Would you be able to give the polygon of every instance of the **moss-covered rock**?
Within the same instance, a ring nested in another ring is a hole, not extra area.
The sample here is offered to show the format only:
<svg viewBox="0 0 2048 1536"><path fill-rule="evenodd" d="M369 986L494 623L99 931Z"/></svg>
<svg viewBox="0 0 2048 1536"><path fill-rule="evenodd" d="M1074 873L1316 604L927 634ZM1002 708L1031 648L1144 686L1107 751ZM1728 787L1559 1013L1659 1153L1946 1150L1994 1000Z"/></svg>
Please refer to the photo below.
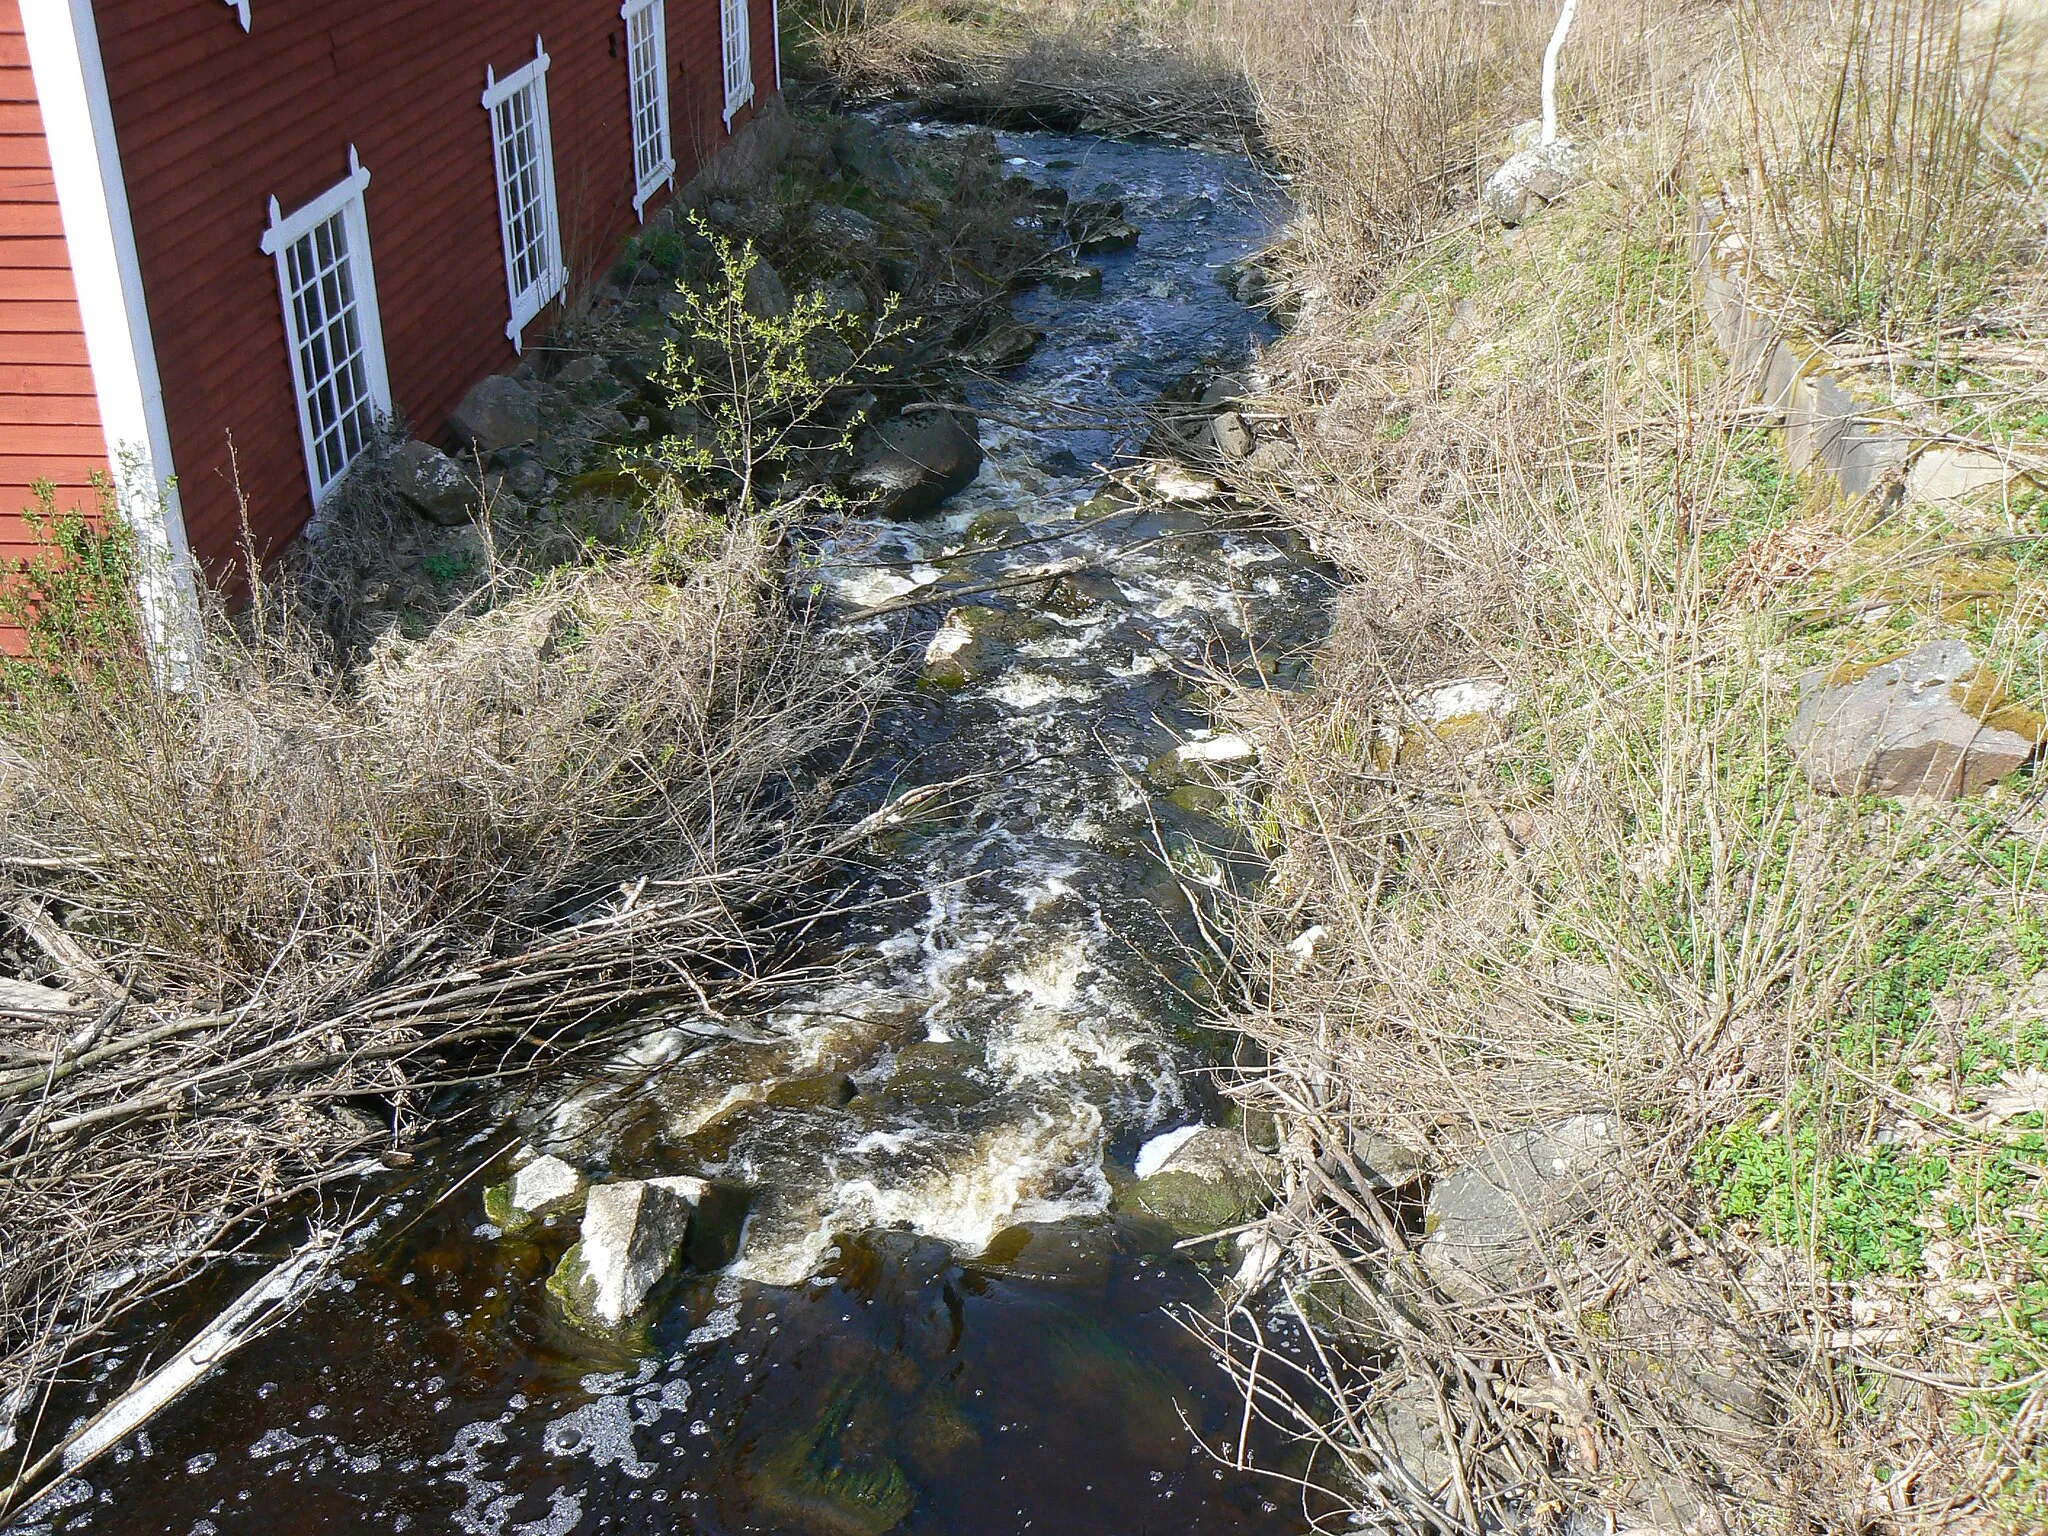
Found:
<svg viewBox="0 0 2048 1536"><path fill-rule="evenodd" d="M1130 1202L1189 1235L1201 1235L1235 1226L1249 1219L1270 1202L1272 1158L1251 1148L1240 1132L1213 1127L1205 1129L1179 1146L1160 1169L1131 1186Z"/></svg>

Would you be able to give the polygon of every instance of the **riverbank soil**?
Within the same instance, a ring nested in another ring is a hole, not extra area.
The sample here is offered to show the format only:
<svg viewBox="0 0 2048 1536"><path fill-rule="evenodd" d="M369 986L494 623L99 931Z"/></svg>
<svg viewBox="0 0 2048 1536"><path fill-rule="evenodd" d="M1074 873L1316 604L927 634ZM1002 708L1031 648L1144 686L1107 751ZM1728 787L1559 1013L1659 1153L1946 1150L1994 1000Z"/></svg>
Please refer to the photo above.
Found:
<svg viewBox="0 0 2048 1536"><path fill-rule="evenodd" d="M2042 1240L2048 1057L2041 741L2044 394L2037 19L1944 0L1877 0L1840 9L1581 4L1559 57L1557 149L1494 174L1537 141L1541 63L1555 14L1461 4L934 5L875 3L811 14L812 58L856 91L910 82L940 101L1027 113L1126 60L1156 85L1121 127L1227 133L1217 100L1255 102L1256 138L1297 199L1297 222L1250 277L1289 333L1259 358L1205 468L1304 530L1350 578L1307 688L1237 688L1218 713L1257 752L1258 778L1231 811L1273 860L1257 892L1219 902L1247 1046L1236 1097L1282 1148L1281 1204L1244 1242L1243 1306L1218 1333L1260 1411L1310 1441L1365 1523L1377 1529L2038 1530L2048 1509L2048 1251ZM1270 1317L1305 1318L1316 1349L1299 1371L1256 1347ZM1760 332L1715 333L1727 296L1706 280L1741 281ZM1849 419L1879 443L1860 472L1829 446ZM1234 71L1242 94L1165 90L1175 71L1204 82ZM1116 95L1090 121L1115 132Z"/></svg>
<svg viewBox="0 0 2048 1536"><path fill-rule="evenodd" d="M0 922L0 1441L18 1471L65 1434L83 1380L97 1399L128 1384L101 1350L122 1319L248 1240L259 1213L286 1213L300 1234L342 1226L365 1181L409 1165L478 1089L685 1010L738 1006L786 956L863 825L832 796L889 680L880 669L852 676L825 652L812 593L789 575L789 545L862 461L858 433L952 383L952 352L1006 322L1013 283L1045 253L985 135L936 142L901 164L858 124L779 120L785 148L772 180L703 190L650 225L511 377L485 381L457 414L462 444L393 443L360 466L302 545L272 561L244 603L210 595L160 689L143 661L134 549L117 525L52 514L50 559L9 582L8 619L27 624L32 653L0 674ZM174 1315L147 1355L197 1327Z"/></svg>

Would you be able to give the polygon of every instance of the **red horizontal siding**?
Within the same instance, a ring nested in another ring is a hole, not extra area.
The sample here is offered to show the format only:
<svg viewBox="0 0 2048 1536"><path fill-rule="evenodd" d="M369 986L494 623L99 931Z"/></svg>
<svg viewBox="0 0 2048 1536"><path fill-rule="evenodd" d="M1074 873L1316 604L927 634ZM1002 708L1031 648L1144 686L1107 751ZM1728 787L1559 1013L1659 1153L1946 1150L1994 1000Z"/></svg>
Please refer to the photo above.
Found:
<svg viewBox="0 0 2048 1536"><path fill-rule="evenodd" d="M57 487L59 505L90 510L96 504L90 478L106 469L104 442L44 132L22 29L19 0L0 0L0 561L12 565L32 544L19 513L33 502L32 485L45 478ZM10 647L9 637L0 634L0 647Z"/></svg>
<svg viewBox="0 0 2048 1536"><path fill-rule="evenodd" d="M228 443L260 548L278 548L311 512L274 261L259 250L271 197L289 212L344 176L351 144L372 177L365 200L394 403L418 434L436 438L454 404L476 378L513 365L489 121L481 105L487 64L503 76L530 61L539 34L551 58L547 84L566 260L575 286L604 272L634 221L627 76L618 0L312 0L256 5L250 34L218 0L97 0L95 5L188 533L203 562L220 569L239 545L239 513ZM682 178L725 143L718 0L666 0L673 130ZM774 92L772 0L752 0L757 100ZM0 207L14 169L0 156ZM546 315L527 329L530 342L546 331ZM24 220L24 237L47 233Z"/></svg>

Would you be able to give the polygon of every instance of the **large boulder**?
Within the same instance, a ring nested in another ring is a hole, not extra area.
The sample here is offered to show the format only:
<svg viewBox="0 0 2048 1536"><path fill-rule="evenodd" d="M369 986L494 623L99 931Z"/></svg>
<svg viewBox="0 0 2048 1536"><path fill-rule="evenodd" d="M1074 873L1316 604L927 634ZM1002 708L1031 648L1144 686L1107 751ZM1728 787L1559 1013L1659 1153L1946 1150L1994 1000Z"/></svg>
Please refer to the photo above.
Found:
<svg viewBox="0 0 2048 1536"><path fill-rule="evenodd" d="M859 118L842 119L834 137L831 156L840 169L876 189L897 196L906 196L914 190L914 181L895 156L881 132L871 124Z"/></svg>
<svg viewBox="0 0 2048 1536"><path fill-rule="evenodd" d="M1512 227L1527 221L1549 203L1559 198L1579 174L1583 156L1572 142L1560 139L1546 145L1534 146L1511 155L1484 184L1479 198L1483 209L1501 224Z"/></svg>
<svg viewBox="0 0 2048 1536"><path fill-rule="evenodd" d="M854 209L828 202L815 209L812 216L812 235L825 249L840 251L877 245L881 232L875 221Z"/></svg>
<svg viewBox="0 0 2048 1536"><path fill-rule="evenodd" d="M449 417L449 428L454 437L472 451L485 455L533 441L540 431L538 394L524 381L507 375L494 375L478 382L466 394Z"/></svg>
<svg viewBox="0 0 2048 1536"><path fill-rule="evenodd" d="M1423 1266L1446 1292L1459 1299L1479 1300L1494 1290L1526 1282L1541 1272L1540 1241L1593 1208L1602 1186L1617 1173L1621 1152L1616 1123L1611 1115L1586 1112L1543 1126L1488 1138L1475 1147L1463 1167L1434 1184L1424 1210L1424 1240L1418 1251Z"/></svg>
<svg viewBox="0 0 2048 1536"><path fill-rule="evenodd" d="M2044 740L2043 716L2008 702L1996 676L1978 662L1966 642L1945 639L1873 666L1816 669L1801 680L1801 699L1788 739L1811 783L1823 791L1846 795L1872 793L1949 800L1980 790L2030 761Z"/></svg>
<svg viewBox="0 0 2048 1536"><path fill-rule="evenodd" d="M1132 1186L1131 1198L1146 1211L1189 1235L1204 1235L1239 1225L1270 1203L1276 1179L1276 1159L1253 1149L1239 1130L1206 1126L1178 1140L1156 1171L1149 1171Z"/></svg>
<svg viewBox="0 0 2048 1536"><path fill-rule="evenodd" d="M458 462L432 445L410 439L392 452L386 464L394 487L401 498L432 523L453 527L471 521L480 504L479 486Z"/></svg>
<svg viewBox="0 0 2048 1536"><path fill-rule="evenodd" d="M997 324L985 334L958 352L959 361L988 371L999 372L1018 365L1029 359L1043 338L1044 333L1011 321L1005 321Z"/></svg>
<svg viewBox="0 0 2048 1536"><path fill-rule="evenodd" d="M595 1186L588 1191L578 1242L569 1249L548 1282L548 1290L558 1298L572 1322L597 1332L617 1332L635 1317L681 1253L693 1215L709 1191L706 1182L685 1176L630 1180Z"/></svg>
<svg viewBox="0 0 2048 1536"><path fill-rule="evenodd" d="M589 1183L580 1171L557 1157L541 1156L521 1166L508 1181L485 1190L485 1207L488 1218L508 1234L522 1231L552 1216L572 1213L582 1205Z"/></svg>
<svg viewBox="0 0 2048 1536"><path fill-rule="evenodd" d="M916 516L934 510L946 499L974 482L984 460L974 416L962 408L913 411L864 435L860 466L851 478L854 488L873 497L882 516Z"/></svg>
<svg viewBox="0 0 2048 1536"><path fill-rule="evenodd" d="M786 286L778 273L767 261L757 258L745 274L743 300L747 312L761 319L779 319L789 315L794 305Z"/></svg>

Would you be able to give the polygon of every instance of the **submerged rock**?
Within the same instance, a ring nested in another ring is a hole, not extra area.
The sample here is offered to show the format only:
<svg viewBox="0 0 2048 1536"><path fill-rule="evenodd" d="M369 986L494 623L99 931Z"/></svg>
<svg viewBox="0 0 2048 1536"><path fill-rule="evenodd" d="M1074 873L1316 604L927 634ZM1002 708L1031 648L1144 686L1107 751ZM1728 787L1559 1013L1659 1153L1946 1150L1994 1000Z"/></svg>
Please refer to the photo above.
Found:
<svg viewBox="0 0 2048 1536"><path fill-rule="evenodd" d="M541 1156L519 1168L510 1180L486 1189L484 1200L487 1217L508 1234L522 1231L553 1215L568 1214L581 1208L588 1188L588 1181L580 1171L557 1157Z"/></svg>
<svg viewBox="0 0 2048 1536"><path fill-rule="evenodd" d="M1976 792L2031 761L2048 732L2048 723L2036 712L2010 704L1996 675L1979 663L1965 641L1941 640L1872 667L1811 671L1801 681L1801 701L1789 734L1790 744L1814 788L1839 795L1874 793L1951 800Z"/></svg>
<svg viewBox="0 0 2048 1536"><path fill-rule="evenodd" d="M1131 1188L1132 1199L1143 1209L1190 1235L1219 1231L1242 1223L1271 1201L1273 1158L1252 1149L1239 1131L1206 1126L1174 1146L1157 1171L1137 1180Z"/></svg>
<svg viewBox="0 0 2048 1536"><path fill-rule="evenodd" d="M480 504L479 486L454 459L427 443L409 439L392 453L386 463L395 489L404 500L429 521L442 526L457 526L471 521Z"/></svg>
<svg viewBox="0 0 2048 1536"><path fill-rule="evenodd" d="M1541 1268L1538 1241L1591 1210L1602 1184L1617 1172L1621 1150L1612 1116L1583 1113L1545 1126L1489 1138L1474 1149L1463 1168L1438 1181L1427 1200L1420 1260L1440 1286L1456 1298L1477 1299L1530 1277Z"/></svg>
<svg viewBox="0 0 2048 1536"><path fill-rule="evenodd" d="M910 517L933 511L946 499L974 482L984 460L974 416L963 408L921 411L908 414L865 434L862 447L863 461L852 477L853 487L874 497L881 516Z"/></svg>
<svg viewBox="0 0 2048 1536"><path fill-rule="evenodd" d="M456 439L475 452L487 454L533 441L539 434L539 403L536 394L525 382L507 375L494 375L478 382L465 395L448 418L449 431Z"/></svg>
<svg viewBox="0 0 2048 1536"><path fill-rule="evenodd" d="M692 1216L710 1188L705 1181L685 1176L602 1184L589 1189L578 1241L564 1256L547 1284L572 1322L595 1332L616 1332L633 1319L682 1251Z"/></svg>
<svg viewBox="0 0 2048 1536"><path fill-rule="evenodd" d="M747 1479L756 1497L766 1509L802 1529L823 1536L881 1536L901 1523L914 1506L914 1495L902 1468L890 1452L890 1405L882 1385L862 1375L838 1388L814 1417L785 1439L768 1442Z"/></svg>
<svg viewBox="0 0 2048 1536"><path fill-rule="evenodd" d="M1572 142L1560 139L1549 144L1528 148L1511 155L1486 182L1479 197L1484 210L1500 223L1511 227L1523 223L1562 195L1579 173L1583 155Z"/></svg>

